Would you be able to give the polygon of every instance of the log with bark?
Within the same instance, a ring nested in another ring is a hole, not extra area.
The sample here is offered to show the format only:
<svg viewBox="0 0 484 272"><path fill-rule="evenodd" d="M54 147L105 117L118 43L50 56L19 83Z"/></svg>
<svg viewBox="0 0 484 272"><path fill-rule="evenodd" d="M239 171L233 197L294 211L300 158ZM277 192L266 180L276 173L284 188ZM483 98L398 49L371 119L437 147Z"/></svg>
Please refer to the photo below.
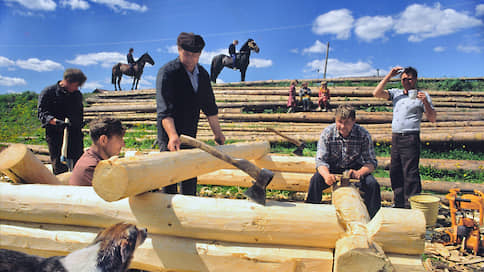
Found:
<svg viewBox="0 0 484 272"><path fill-rule="evenodd" d="M287 203L268 201L267 206L261 206L246 200L220 199L158 193L148 193L115 202L106 202L96 195L92 187L79 186L25 185L0 184L0 219L18 221L97 227L107 227L121 221L147 226L151 234L163 234L173 236L184 236L192 238L256 244L270 244L334 248L336 241L344 231L337 220L334 206L321 204ZM413 217L414 211L410 210L399 211L399 216L393 217L394 226L406 224L406 228L393 228L389 239L387 233L369 228L373 237L380 237L383 249L386 243L393 243L390 238L396 239L398 246L386 245L392 249L384 252L411 254L419 254L423 252L423 241L418 240L422 237L414 234L421 232L417 223L414 228L408 219ZM389 224L385 221L372 223L376 228L383 224ZM383 208L379 211L392 212L399 209ZM384 220L386 216L374 217Z"/></svg>
<svg viewBox="0 0 484 272"><path fill-rule="evenodd" d="M149 233L148 237L142 245L135 251L130 268L152 271L203 271L207 272L244 271L282 271L286 272L299 271L330 271L333 263L332 250L311 248L264 245L258 245L193 239L153 234ZM67 255L71 252L88 246L94 239L99 229L95 228L67 226L61 225L41 224L6 221L0 221L0 248L10 249L46 257Z"/></svg>
<svg viewBox="0 0 484 272"><path fill-rule="evenodd" d="M114 157L110 159L99 162L95 169L92 182L94 188L97 194L107 201L115 201L130 196L142 193L176 183L206 173L227 167L229 164L212 156L204 151L197 149L191 150L183 150L176 152L163 152L146 156L123 158ZM269 152L270 147L268 142L254 142L250 143L241 143L216 147L230 156L238 158L251 159L256 159L261 157Z"/></svg>

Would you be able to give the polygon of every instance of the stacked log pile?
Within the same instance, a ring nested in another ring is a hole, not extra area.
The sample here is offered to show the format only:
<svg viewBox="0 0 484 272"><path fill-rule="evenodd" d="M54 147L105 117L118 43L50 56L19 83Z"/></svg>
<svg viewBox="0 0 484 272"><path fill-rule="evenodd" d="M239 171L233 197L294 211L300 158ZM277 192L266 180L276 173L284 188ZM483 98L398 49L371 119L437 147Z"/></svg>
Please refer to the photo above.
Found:
<svg viewBox="0 0 484 272"><path fill-rule="evenodd" d="M334 113L330 112L310 112L284 113L273 113L272 111L285 112L288 89L281 87L255 87L247 86L243 87L219 86L215 85L214 90L217 102L220 109L219 116L222 128L228 139L237 140L253 140L282 141L283 139L264 129L268 127L273 127L290 136L307 141L317 141L323 128L334 121ZM428 91L438 112L437 123L430 123L424 118L422 125L421 140L427 142L472 142L484 140L484 93L480 92L448 91ZM86 100L90 106L85 108L85 118L89 120L100 115L110 115L119 118L126 124L156 124L156 113L155 90L149 90L114 92L103 92ZM334 108L340 104L351 104L357 107L375 107L389 112L367 112L360 109L357 113L357 122L369 130L375 142L390 142L391 136L391 123L392 117L390 101L372 98L373 87L331 87L331 103ZM202 113L202 118L199 124L198 138L204 140L213 139L208 123ZM138 140L155 139L156 131L153 131ZM317 88L313 87L313 103L317 102Z"/></svg>
<svg viewBox="0 0 484 272"><path fill-rule="evenodd" d="M424 248L425 220L421 212L401 209L382 208L372 221L362 220L354 222L359 215L342 216L341 206L323 205L269 201L265 207L246 200L220 199L165 194L158 192L145 192L154 187L141 188L138 184L144 182L161 186L179 181L171 178L183 170L186 176L195 176L201 173L229 167L221 161L212 161L201 157L201 150L184 150L150 155L145 155L102 161L100 164L117 165L116 170L105 168L96 169L92 187L35 184L23 185L0 183L0 247L46 256L63 255L85 246L94 238L97 231L120 221L124 221L147 227L149 231L149 239L136 251L132 267L152 271L329 271L346 271L358 262L363 271L422 271L420 256ZM346 244L340 241L352 233L350 225L365 228L365 233L358 233L371 244L371 248L378 248L384 263L374 266L361 264L365 250L355 243ZM268 143L255 143L250 146L242 144L223 147L226 151L257 161L267 161ZM97 195L99 187L116 192L118 184L109 180L119 180L122 168L129 184L118 198L103 194ZM159 168L163 164L186 159L191 157L209 161L192 167L169 165L164 168ZM350 194L340 191L337 203L345 202ZM339 255L332 252L335 247ZM150 167L159 171L150 171Z"/></svg>

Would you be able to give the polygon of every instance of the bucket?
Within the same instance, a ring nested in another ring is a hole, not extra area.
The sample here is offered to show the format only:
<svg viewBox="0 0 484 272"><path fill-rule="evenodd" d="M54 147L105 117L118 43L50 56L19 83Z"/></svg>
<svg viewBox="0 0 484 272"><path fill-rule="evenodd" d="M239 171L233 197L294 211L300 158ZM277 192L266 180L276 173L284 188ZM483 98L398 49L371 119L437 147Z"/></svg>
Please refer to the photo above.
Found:
<svg viewBox="0 0 484 272"><path fill-rule="evenodd" d="M415 195L409 198L411 209L418 209L422 211L424 215L426 222L426 227L430 227L436 224L437 217L439 208L440 198L431 195L427 195L421 194L423 195Z"/></svg>

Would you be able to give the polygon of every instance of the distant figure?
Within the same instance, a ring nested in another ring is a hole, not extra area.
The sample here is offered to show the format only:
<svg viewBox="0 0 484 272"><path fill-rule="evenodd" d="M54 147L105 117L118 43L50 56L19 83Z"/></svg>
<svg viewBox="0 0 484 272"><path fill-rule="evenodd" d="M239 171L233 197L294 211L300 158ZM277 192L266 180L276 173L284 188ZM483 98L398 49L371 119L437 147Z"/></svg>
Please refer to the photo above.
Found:
<svg viewBox="0 0 484 272"><path fill-rule="evenodd" d="M290 87L288 100L287 105L288 109L287 113L294 113L297 106L297 102L296 98L297 96L296 87L298 83L298 81L296 80L292 80L290 83Z"/></svg>
<svg viewBox="0 0 484 272"><path fill-rule="evenodd" d="M83 186L92 186L92 181L95 168L100 161L108 159L113 156L119 155L121 150L126 145L123 138L126 130L122 125L121 121L113 118L106 117L104 118L100 118L95 120L90 123L90 136L92 140L92 144L90 148L86 150L77 162L72 172L69 182L70 185Z"/></svg>
<svg viewBox="0 0 484 272"><path fill-rule="evenodd" d="M236 62L236 45L238 45L238 40L234 40L229 46L229 55L231 56L233 63L233 70L235 70L237 69Z"/></svg>
<svg viewBox="0 0 484 272"><path fill-rule="evenodd" d="M421 192L422 188L419 172L420 146L420 124L424 113L428 120L432 122L436 122L436 114L431 99L428 93L417 89L417 85L418 75L416 69L412 67L394 67L377 86L373 92L373 96L393 101L392 138L390 176L392 189L394 193L394 207L399 208L410 208L408 198ZM401 83L404 90L395 88L384 90L385 86L390 79L400 74Z"/></svg>
<svg viewBox="0 0 484 272"><path fill-rule="evenodd" d="M68 159L72 159L74 166L83 152L83 135L81 130L83 125L83 94L79 91L79 87L83 85L87 78L82 71L78 69L69 68L65 70L62 80L51 86L47 87L40 93L38 101L38 117L41 122L41 126L45 129L47 143L54 174L56 175L68 171L68 167L60 161L62 142L63 142L64 128L68 126L68 146L67 151ZM65 118L69 119L70 123L64 123Z"/></svg>
<svg viewBox="0 0 484 272"><path fill-rule="evenodd" d="M127 61L130 67L130 71L132 71L134 75L134 69L133 68L136 63L133 56L134 49L132 48L130 48L128 53L127 56Z"/></svg>
<svg viewBox="0 0 484 272"><path fill-rule="evenodd" d="M318 110L321 111L327 112L328 110L331 111L330 104L329 106L330 95L330 91L327 87L327 83L326 81L322 81L321 84L319 91L318 98L318 103L319 105Z"/></svg>
<svg viewBox="0 0 484 272"><path fill-rule="evenodd" d="M311 95L311 91L309 87L308 89L308 83L306 82L305 81L302 85L302 87L299 92L299 94L301 101L303 105L303 111L310 111L311 105L311 101L310 99Z"/></svg>
<svg viewBox="0 0 484 272"><path fill-rule="evenodd" d="M218 109L208 73L198 62L205 43L202 37L193 33L181 32L177 38L178 58L167 63L158 71L156 82L157 120L158 143L161 151L176 151L187 146L181 146L179 135L183 134L196 138L198 125L201 111L207 116L207 120L214 135L214 139L217 144L224 145L225 137L221 130L218 115ZM197 195L197 177L180 182L180 193L186 195ZM162 188L164 193L173 194L178 193L177 183Z"/></svg>

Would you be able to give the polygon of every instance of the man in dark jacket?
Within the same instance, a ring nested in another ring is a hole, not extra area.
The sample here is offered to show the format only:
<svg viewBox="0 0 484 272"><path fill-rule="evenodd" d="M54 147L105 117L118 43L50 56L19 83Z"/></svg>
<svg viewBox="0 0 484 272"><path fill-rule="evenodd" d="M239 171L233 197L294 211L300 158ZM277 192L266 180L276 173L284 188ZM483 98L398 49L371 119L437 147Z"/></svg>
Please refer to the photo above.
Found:
<svg viewBox="0 0 484 272"><path fill-rule="evenodd" d="M238 44L238 40L234 40L229 46L229 54L231 57L233 62L232 67L235 71L237 69L236 62L236 45Z"/></svg>
<svg viewBox="0 0 484 272"><path fill-rule="evenodd" d="M130 71L134 73L134 69L133 68L136 63L136 60L135 62L132 52L133 54L134 49L132 48L130 48L128 53L127 56L127 60L130 70Z"/></svg>
<svg viewBox="0 0 484 272"><path fill-rule="evenodd" d="M72 159L75 164L83 152L83 135L81 130L83 125L83 100L82 95L79 89L87 79L81 70L70 68L65 70L64 75L62 80L51 86L47 87L40 93L38 101L38 117L42 124L42 127L46 129L46 140L48 144L49 152L54 174L59 174L68 171L67 166L61 163L60 159L64 128L68 125L68 146L67 153L68 159ZM69 118L70 124L64 123L65 118Z"/></svg>
<svg viewBox="0 0 484 272"><path fill-rule="evenodd" d="M198 63L201 53L205 43L201 36L190 33L181 32L177 39L179 57L165 64L159 71L157 75L156 86L157 116L158 142L160 145L160 151L176 151L180 149L181 142L178 135L184 134L192 137L196 137L200 111L201 109L207 117L210 126L214 134L216 142L221 145L225 143L225 137L221 130L218 118L218 111L208 72ZM196 195L197 178L194 178L181 182L180 193L187 195ZM163 192L174 194L178 192L177 187L177 183L164 188Z"/></svg>

